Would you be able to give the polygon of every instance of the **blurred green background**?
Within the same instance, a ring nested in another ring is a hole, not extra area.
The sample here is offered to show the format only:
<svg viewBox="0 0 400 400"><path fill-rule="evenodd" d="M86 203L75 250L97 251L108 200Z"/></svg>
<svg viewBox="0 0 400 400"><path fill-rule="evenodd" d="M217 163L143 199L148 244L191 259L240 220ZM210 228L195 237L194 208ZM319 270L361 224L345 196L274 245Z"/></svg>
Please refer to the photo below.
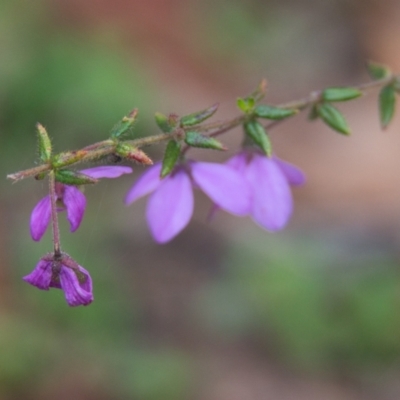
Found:
<svg viewBox="0 0 400 400"><path fill-rule="evenodd" d="M285 232L271 235L247 220L220 214L212 223L205 222L210 202L200 193L196 198L196 215L187 229L171 243L160 247L152 242L144 219L145 200L126 209L122 198L143 168L136 165L133 176L107 181L86 190L89 205L81 228L72 235L61 213L61 236L63 248L90 272L94 281L95 302L88 307L68 308L61 291L41 292L20 280L52 246L49 231L40 243L31 242L29 231L30 210L46 192L46 183L28 180L14 184L2 179L0 210L0 399L53 399L228 400L400 399L400 252L400 185L395 184L400 166L398 117L385 135L380 132L376 108L376 93L343 108L355 135L349 139L340 137L318 122L309 124L302 115L272 133L276 153L300 166L308 174L308 186L295 190L296 212ZM367 79L363 66L368 57L400 69L398 49L400 6L397 1L277 0L156 0L152 1L60 0L0 0L0 169L4 175L36 165L35 122L45 125L57 150L75 149L105 138L113 124L134 107L141 109L137 130L141 136L158 132L152 118L155 111L185 114L221 101L220 119L235 116L235 98L251 91L263 76L269 80L269 102L295 99L323 86L357 84ZM233 154L241 139L239 130L223 139ZM192 153L195 158L222 161L229 156L200 151ZM162 146L148 149L156 160L162 153Z"/></svg>

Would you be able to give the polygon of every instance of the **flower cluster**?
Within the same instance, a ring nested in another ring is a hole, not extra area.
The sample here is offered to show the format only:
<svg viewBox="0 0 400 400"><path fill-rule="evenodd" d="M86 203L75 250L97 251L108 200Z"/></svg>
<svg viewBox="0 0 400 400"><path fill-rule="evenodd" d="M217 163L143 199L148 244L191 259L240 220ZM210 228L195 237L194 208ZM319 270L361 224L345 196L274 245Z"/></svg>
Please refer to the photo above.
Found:
<svg viewBox="0 0 400 400"><path fill-rule="evenodd" d="M83 193L75 186L63 184L56 182L57 211L60 212L66 210L71 232L76 231L79 227L83 218L86 207L86 199ZM40 241L46 231L51 219L51 202L50 195L47 195L38 202L32 211L30 221L30 230L32 239L36 241ZM80 173L92 178L117 178L124 174L132 173L132 168L124 166L102 166L81 170Z"/></svg>
<svg viewBox="0 0 400 400"><path fill-rule="evenodd" d="M193 197L193 188L200 188L213 202L215 206L238 216L251 216L255 222L267 230L274 231L282 229L288 221L292 212L293 204L290 185L302 185L305 180L304 174L295 166L275 157L269 158L257 151L243 151L229 160L225 165L191 161L179 164L170 175L163 179L160 179L161 163L151 167L134 185L127 194L124 202L128 205L148 194L152 193L147 205L146 214L150 230L155 240L160 243L165 243L173 238L187 226L193 213L194 202Z"/></svg>
<svg viewBox="0 0 400 400"><path fill-rule="evenodd" d="M55 252L42 257L39 262L31 273L23 278L27 282L36 287L42 290L49 290L49 288L58 288L64 291L67 303L71 306L86 305L90 304L93 300L92 285L92 281L88 271L78 264L67 254ZM66 210L71 232L76 231L80 225L83 218L86 206L86 199L83 193L75 186L55 182L55 193L57 208L58 212ZM51 212L51 197L48 195L39 201L32 211L30 221L30 230L32 238L36 241L40 240L46 231L52 217ZM80 173L94 179L103 178L116 178L124 174L131 173L133 169L123 166L101 166L80 171Z"/></svg>

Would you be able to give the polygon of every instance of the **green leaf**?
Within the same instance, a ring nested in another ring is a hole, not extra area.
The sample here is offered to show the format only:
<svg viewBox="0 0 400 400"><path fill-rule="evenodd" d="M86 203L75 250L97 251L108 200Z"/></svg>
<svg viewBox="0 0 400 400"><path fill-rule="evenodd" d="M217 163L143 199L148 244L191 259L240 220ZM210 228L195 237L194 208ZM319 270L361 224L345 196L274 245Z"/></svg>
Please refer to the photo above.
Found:
<svg viewBox="0 0 400 400"><path fill-rule="evenodd" d="M170 125L169 118L165 115L161 113L157 112L155 114L155 120L159 128L165 133L170 133L174 128L174 127Z"/></svg>
<svg viewBox="0 0 400 400"><path fill-rule="evenodd" d="M238 108L245 113L249 113L253 111L255 105L255 101L253 97L249 97L245 98L238 98L237 103Z"/></svg>
<svg viewBox="0 0 400 400"><path fill-rule="evenodd" d="M179 121L179 119L178 115L174 114L170 114L167 116L161 113L157 112L155 114L155 120L159 128L165 133L169 133L173 131L178 125Z"/></svg>
<svg viewBox="0 0 400 400"><path fill-rule="evenodd" d="M163 178L169 174L171 173L179 158L181 152L181 148L180 143L174 140L170 140L167 145L166 148L162 164L161 175L160 173L161 178Z"/></svg>
<svg viewBox="0 0 400 400"><path fill-rule="evenodd" d="M272 154L272 146L269 138L263 126L257 121L253 120L245 123L244 126L245 133L261 148L269 158Z"/></svg>
<svg viewBox="0 0 400 400"><path fill-rule="evenodd" d="M328 103L324 103L317 106L317 111L320 118L329 126L333 129L342 134L346 135L350 135L350 130L346 121L344 117L335 107Z"/></svg>
<svg viewBox="0 0 400 400"><path fill-rule="evenodd" d="M110 136L112 138L120 138L125 135L129 133L130 130L136 121L138 111L139 110L135 109L128 114L128 116L124 116L121 121L120 121L112 128Z"/></svg>
<svg viewBox="0 0 400 400"><path fill-rule="evenodd" d="M396 92L394 87L392 84L382 88L379 95L379 102L380 120L382 128L385 129L389 124L394 116L396 100Z"/></svg>
<svg viewBox="0 0 400 400"><path fill-rule="evenodd" d="M369 73L371 77L372 78L377 80L385 78L391 75L391 71L387 66L377 63L371 61L367 63L367 68Z"/></svg>
<svg viewBox="0 0 400 400"><path fill-rule="evenodd" d="M323 90L322 95L322 99L325 101L331 102L340 101L345 101L354 99L359 97L363 94L362 93L361 91L355 88L345 87L331 87L333 88L328 88Z"/></svg>
<svg viewBox="0 0 400 400"><path fill-rule="evenodd" d="M60 182L69 185L74 185L93 184L98 182L98 179L95 179L83 174L82 173L68 170L56 170L55 173L55 178L57 182Z"/></svg>
<svg viewBox="0 0 400 400"><path fill-rule="evenodd" d="M196 125L211 117L217 110L219 106L219 104L217 103L208 108L182 117L180 121L182 127Z"/></svg>
<svg viewBox="0 0 400 400"><path fill-rule="evenodd" d="M199 148L203 148L219 150L227 150L226 148L221 142L214 138L207 136L205 136L199 133L194 131L189 131L191 132L187 132L185 138L185 142L190 146Z"/></svg>
<svg viewBox="0 0 400 400"><path fill-rule="evenodd" d="M256 116L263 118L275 120L280 120L294 115L298 113L298 110L294 109L286 109L272 106L264 105L259 105L255 108L254 112Z"/></svg>
<svg viewBox="0 0 400 400"><path fill-rule="evenodd" d="M52 147L50 139L46 130L40 123L37 123L36 128L37 128L38 138L39 157L42 162L47 162L50 160L52 151Z"/></svg>

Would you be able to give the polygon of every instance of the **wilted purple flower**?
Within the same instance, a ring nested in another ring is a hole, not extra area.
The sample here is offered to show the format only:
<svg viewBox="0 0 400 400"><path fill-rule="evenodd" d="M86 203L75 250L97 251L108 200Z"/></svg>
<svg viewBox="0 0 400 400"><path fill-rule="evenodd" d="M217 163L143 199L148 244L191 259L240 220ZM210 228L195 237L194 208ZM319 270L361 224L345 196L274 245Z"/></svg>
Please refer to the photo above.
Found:
<svg viewBox="0 0 400 400"><path fill-rule="evenodd" d="M66 210L68 220L70 224L70 229L72 233L77 230L82 220L86 206L86 199L83 193L75 186L67 185L57 182L56 188L58 211ZM51 207L50 196L48 195L40 200L34 208L31 214L30 223L30 230L33 240L38 241L42 238L49 224L51 217ZM116 178L124 174L131 173L133 169L125 166L102 166L81 170L80 172L92 178Z"/></svg>
<svg viewBox="0 0 400 400"><path fill-rule="evenodd" d="M269 158L262 154L257 152L243 152L236 155L229 160L226 164L237 170L247 182L251 191L251 208L249 213L252 217L254 221L264 228L271 231L276 231L282 229L288 221L291 215L293 208L293 203L290 185L302 185L305 181L305 177L302 171L293 165L275 157Z"/></svg>
<svg viewBox="0 0 400 400"><path fill-rule="evenodd" d="M194 203L192 186L198 187L207 195L221 208L235 215L245 215L249 213L250 207L250 192L247 183L243 177L231 167L215 163L191 162L177 167L174 171L164 179L160 179L161 164L157 164L150 168L134 185L127 194L125 203L130 204L139 198L153 192L148 202L146 214L148 223L152 234L155 240L160 243L168 242L187 226L192 215Z"/></svg>
<svg viewBox="0 0 400 400"><path fill-rule="evenodd" d="M69 306L89 305L93 300L92 285L92 280L88 272L84 268L79 265L70 257L63 252L58 258L52 254L48 254L40 259L34 270L22 279L42 290L49 290L50 287L63 289L66 300Z"/></svg>

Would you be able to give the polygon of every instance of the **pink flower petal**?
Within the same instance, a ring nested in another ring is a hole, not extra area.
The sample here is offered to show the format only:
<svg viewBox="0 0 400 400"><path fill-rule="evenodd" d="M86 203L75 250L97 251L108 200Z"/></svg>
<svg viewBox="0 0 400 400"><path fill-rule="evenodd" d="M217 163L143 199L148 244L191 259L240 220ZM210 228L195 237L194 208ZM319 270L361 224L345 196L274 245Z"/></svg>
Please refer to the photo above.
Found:
<svg viewBox="0 0 400 400"><path fill-rule="evenodd" d="M291 193L286 177L274 161L264 156L258 155L254 155L246 170L246 175L252 189L253 195L253 204L251 213L254 220L263 227L271 231L276 231L282 229L287 223L292 212L293 205Z"/></svg>
<svg viewBox="0 0 400 400"><path fill-rule="evenodd" d="M132 203L138 199L150 193L156 189L160 185L162 181L160 178L161 169L161 165L162 164L158 163L148 169L137 181L128 192L125 199L125 204L128 205Z"/></svg>
<svg viewBox="0 0 400 400"><path fill-rule="evenodd" d="M64 291L66 300L69 306L73 306L86 305L90 304L93 300L91 278L88 272L81 267L79 269L85 280L82 284L73 270L67 267L62 266L60 273L60 282L62 290Z"/></svg>
<svg viewBox="0 0 400 400"><path fill-rule="evenodd" d="M305 174L299 168L292 164L280 159L276 157L272 158L282 171L286 177L286 178L291 185L298 186L304 184L306 180Z"/></svg>
<svg viewBox="0 0 400 400"><path fill-rule="evenodd" d="M198 186L220 207L236 215L245 215L250 212L251 206L250 200L251 196L249 188L244 176L229 166L215 163L194 162L191 166L191 170L192 176Z"/></svg>
<svg viewBox="0 0 400 400"><path fill-rule="evenodd" d="M33 271L29 274L23 277L23 280L38 288L42 290L49 290L50 283L52 275L52 261L43 260L41 259L38 263Z"/></svg>
<svg viewBox="0 0 400 400"><path fill-rule="evenodd" d="M169 176L165 178L151 197L148 202L146 215L152 235L157 242L162 243L167 242L177 235L180 231L184 229L189 222L192 215L194 206L193 193L190 180L184 171L178 171L173 176Z"/></svg>
<svg viewBox="0 0 400 400"><path fill-rule="evenodd" d="M78 189L74 186L65 185L63 197L63 201L66 207L67 213L67 218L70 224L70 228L71 232L76 231L80 225L81 221L82 221L86 206L86 199L83 193Z"/></svg>
<svg viewBox="0 0 400 400"><path fill-rule="evenodd" d="M40 241L46 230L49 224L51 217L51 207L50 196L46 196L38 202L32 211L30 219L30 231L32 239L36 241Z"/></svg>
<svg viewBox="0 0 400 400"><path fill-rule="evenodd" d="M132 168L125 166L98 166L100 167L95 167L78 171L90 177L95 179L104 178L117 178L124 174L127 174L132 173Z"/></svg>

